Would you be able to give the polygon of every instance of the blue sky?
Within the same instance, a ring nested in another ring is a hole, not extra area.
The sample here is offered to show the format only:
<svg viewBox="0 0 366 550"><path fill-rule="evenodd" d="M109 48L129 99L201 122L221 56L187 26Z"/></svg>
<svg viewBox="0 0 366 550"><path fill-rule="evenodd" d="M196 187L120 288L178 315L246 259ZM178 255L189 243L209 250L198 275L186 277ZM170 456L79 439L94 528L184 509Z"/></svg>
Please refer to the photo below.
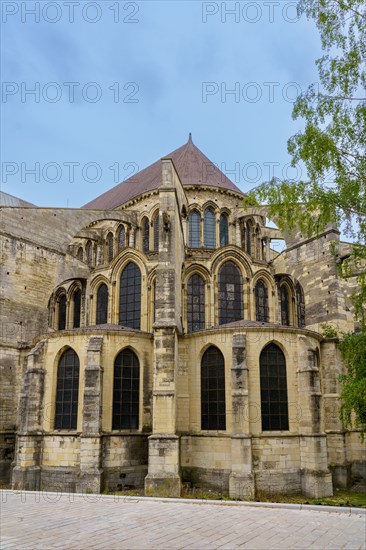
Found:
<svg viewBox="0 0 366 550"><path fill-rule="evenodd" d="M133 2L111 1L90 2L81 0L77 2L2 2L2 147L2 190L41 206L79 207L124 179L185 143L191 131L194 143L244 191L268 179L270 174L297 178L301 173L288 168L287 139L302 127L302 121L292 121L292 99L309 84L318 81L315 60L321 54L319 37L313 23L296 17L295 1L256 2L146 1Z"/></svg>

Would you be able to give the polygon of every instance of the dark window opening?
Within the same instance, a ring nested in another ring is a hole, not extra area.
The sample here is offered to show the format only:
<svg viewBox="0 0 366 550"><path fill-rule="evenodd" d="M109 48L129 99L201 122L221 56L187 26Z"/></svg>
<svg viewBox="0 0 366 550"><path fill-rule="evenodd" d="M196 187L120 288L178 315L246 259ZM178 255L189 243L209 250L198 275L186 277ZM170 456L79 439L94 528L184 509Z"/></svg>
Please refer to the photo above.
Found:
<svg viewBox="0 0 366 550"><path fill-rule="evenodd" d="M287 390L286 367L285 358L283 352L274 344L269 344L262 352L260 358L260 377L261 399L262 431L289 430Z"/></svg>
<svg viewBox="0 0 366 550"><path fill-rule="evenodd" d="M108 288L106 284L101 284L98 289L97 294L96 318L96 324L106 324L108 315Z"/></svg>
<svg viewBox="0 0 366 550"><path fill-rule="evenodd" d="M68 349L61 357L58 365L57 374L56 405L55 403L55 429L60 429L73 430L77 429L78 398L79 382L79 359L77 355L72 349Z"/></svg>
<svg viewBox="0 0 366 550"><path fill-rule="evenodd" d="M114 256L114 241L113 234L109 233L107 237L108 255L108 261L110 262L113 260Z"/></svg>
<svg viewBox="0 0 366 550"><path fill-rule="evenodd" d="M122 272L120 282L120 299L119 322L120 325L137 329L140 329L141 317L141 274L140 270L136 264L131 261Z"/></svg>
<svg viewBox="0 0 366 550"><path fill-rule="evenodd" d="M64 330L66 327L66 318L67 300L66 295L62 295L59 299L58 306L58 330Z"/></svg>
<svg viewBox="0 0 366 550"><path fill-rule="evenodd" d="M251 233L252 227L250 223L251 222L246 222L245 230L246 244L246 251L248 255L251 255L251 241L252 237Z"/></svg>
<svg viewBox="0 0 366 550"><path fill-rule="evenodd" d="M220 219L220 247L222 247L228 245L229 240L228 235L228 218L226 214L221 214Z"/></svg>
<svg viewBox="0 0 366 550"><path fill-rule="evenodd" d="M302 287L299 282L296 285L296 298L297 308L298 326L301 328L305 327L305 304L304 293Z"/></svg>
<svg viewBox="0 0 366 550"><path fill-rule="evenodd" d="M150 226L148 218L144 218L142 225L142 238L143 252L145 253L149 251L149 244Z"/></svg>
<svg viewBox="0 0 366 550"><path fill-rule="evenodd" d="M73 328L79 328L80 326L81 312L81 289L77 289L74 294L73 297L74 306L73 317Z"/></svg>
<svg viewBox="0 0 366 550"><path fill-rule="evenodd" d="M219 272L219 294L218 298L219 306L219 325L225 324L243 319L243 286L242 277L239 269L233 262L229 261L229 262L224 263Z"/></svg>
<svg viewBox="0 0 366 550"><path fill-rule="evenodd" d="M207 208L204 213L204 248L215 249L216 247L216 224L215 213L211 208Z"/></svg>
<svg viewBox="0 0 366 550"><path fill-rule="evenodd" d="M225 391L225 371L224 358L221 352L216 347L212 346L207 349L202 358L201 367L201 430L226 430L226 414Z"/></svg>
<svg viewBox="0 0 366 550"><path fill-rule="evenodd" d="M261 322L268 322L269 320L268 294L268 289L266 284L260 279L255 286L255 294L256 316L256 321Z"/></svg>
<svg viewBox="0 0 366 550"><path fill-rule="evenodd" d="M200 229L201 219L200 214L196 211L191 211L189 218L189 246L192 248L200 248Z"/></svg>
<svg viewBox="0 0 366 550"><path fill-rule="evenodd" d="M193 274L188 281L187 294L187 312L188 332L200 330L205 328L205 287L204 282L201 276L197 274Z"/></svg>
<svg viewBox="0 0 366 550"><path fill-rule="evenodd" d="M287 326L291 325L290 324L289 309L289 293L288 289L286 285L281 285L280 290L281 312L281 324Z"/></svg>
<svg viewBox="0 0 366 550"><path fill-rule="evenodd" d="M139 396L140 374L139 362L137 357L133 351L129 349L124 349L117 357L115 361L114 368L113 403L112 429L116 430L121 429L138 429L139 425Z"/></svg>

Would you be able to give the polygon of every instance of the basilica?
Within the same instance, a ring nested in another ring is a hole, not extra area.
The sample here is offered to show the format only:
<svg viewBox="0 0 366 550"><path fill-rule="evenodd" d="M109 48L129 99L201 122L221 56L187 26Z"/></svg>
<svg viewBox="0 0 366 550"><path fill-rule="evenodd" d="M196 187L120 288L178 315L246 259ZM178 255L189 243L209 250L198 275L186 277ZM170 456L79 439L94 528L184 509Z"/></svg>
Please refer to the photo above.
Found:
<svg viewBox="0 0 366 550"><path fill-rule="evenodd" d="M346 488L365 475L365 453L357 431L344 430L339 420L339 375L343 369L336 338L323 335L322 325L329 325L340 331L356 331L350 297L355 282L338 278L337 264L348 254L350 245L341 241L339 229L332 226L313 239L296 231L285 235L268 222L265 207L243 207L243 193L202 153L189 136L188 142L79 209L37 207L3 193L0 223L1 241L1 356L0 479L17 489L82 492L86 494L143 487L146 495L180 497L183 485L206 488L237 499L250 500L264 494L301 494L311 497L329 496L336 487ZM281 253L272 245L280 239L285 244Z"/></svg>

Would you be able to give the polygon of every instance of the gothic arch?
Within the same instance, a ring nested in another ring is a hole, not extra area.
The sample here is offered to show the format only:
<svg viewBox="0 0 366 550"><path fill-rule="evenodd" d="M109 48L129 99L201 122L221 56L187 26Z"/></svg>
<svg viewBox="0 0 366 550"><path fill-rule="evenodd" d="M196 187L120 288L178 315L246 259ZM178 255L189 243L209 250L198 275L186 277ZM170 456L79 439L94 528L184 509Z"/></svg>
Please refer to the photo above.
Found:
<svg viewBox="0 0 366 550"><path fill-rule="evenodd" d="M125 226L124 224L120 224L117 228L116 233L116 255L119 255L124 249L128 247L129 243L128 242L128 231Z"/></svg>
<svg viewBox="0 0 366 550"><path fill-rule="evenodd" d="M188 210L188 216L195 210L199 213L202 218L202 216L203 210L201 205L198 203L190 203Z"/></svg>
<svg viewBox="0 0 366 550"><path fill-rule="evenodd" d="M285 326L294 326L296 317L295 312L295 290L294 283L288 275L280 276L277 278L278 283L278 298L280 306L280 317L279 322ZM286 299L288 304L287 310L288 314L288 323L286 323Z"/></svg>
<svg viewBox="0 0 366 550"><path fill-rule="evenodd" d="M271 291L274 292L276 287L274 278L273 278L271 274L266 271L262 269L261 269L254 274L252 279L251 282L252 287L254 290L255 285L259 279L264 279L270 288Z"/></svg>
<svg viewBox="0 0 366 550"><path fill-rule="evenodd" d="M97 290L99 286L103 283L107 285L109 287L111 283L110 282L110 281L105 275L99 274L90 282L90 289L92 294L94 295L94 294Z"/></svg>
<svg viewBox="0 0 366 550"><path fill-rule="evenodd" d="M69 304L68 313L68 320L67 324L68 328L80 328L81 324L82 314L83 309L83 304L85 297L83 283L79 280L74 280L69 287L67 295L67 300Z"/></svg>
<svg viewBox="0 0 366 550"><path fill-rule="evenodd" d="M247 283L247 279L252 280L253 274L249 261L247 259L238 248L230 245L223 250L218 249L214 254L212 258L211 269L216 278L221 265L227 261L231 261L238 265L243 277L243 281Z"/></svg>
<svg viewBox="0 0 366 550"><path fill-rule="evenodd" d="M191 264L184 272L184 274L182 280L183 284L186 285L190 277L195 274L199 274L204 280L206 284L210 284L212 275L206 267L200 264Z"/></svg>
<svg viewBox="0 0 366 550"><path fill-rule="evenodd" d="M117 283L125 266L131 261L137 264L140 269L143 279L147 280L147 274L146 259L143 253L135 249L130 248L126 250L126 253L116 258L112 265L112 269L111 280L112 285Z"/></svg>
<svg viewBox="0 0 366 550"><path fill-rule="evenodd" d="M204 203L203 203L201 207L203 213L207 208L212 208L216 214L220 211L219 207L217 203L209 199Z"/></svg>
<svg viewBox="0 0 366 550"><path fill-rule="evenodd" d="M69 287L67 291L67 296L68 300L71 300L75 291L78 289L83 290L83 285L81 280L80 279L76 279L74 280L73 280Z"/></svg>

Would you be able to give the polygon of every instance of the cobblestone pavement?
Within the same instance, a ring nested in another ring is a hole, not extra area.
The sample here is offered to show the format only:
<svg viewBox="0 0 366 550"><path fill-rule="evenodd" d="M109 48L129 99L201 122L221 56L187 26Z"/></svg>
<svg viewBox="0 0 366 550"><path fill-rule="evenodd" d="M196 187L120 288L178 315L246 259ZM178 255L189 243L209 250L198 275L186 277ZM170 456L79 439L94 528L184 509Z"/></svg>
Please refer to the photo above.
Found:
<svg viewBox="0 0 366 550"><path fill-rule="evenodd" d="M179 502L173 501L146 500L141 498L43 493L26 493L3 491L1 497L1 549L97 549L211 549L225 549L244 548L257 549L292 548L303 549L307 548L360 549L365 548L366 516L356 513L340 513L314 510L274 508L255 506Z"/></svg>

